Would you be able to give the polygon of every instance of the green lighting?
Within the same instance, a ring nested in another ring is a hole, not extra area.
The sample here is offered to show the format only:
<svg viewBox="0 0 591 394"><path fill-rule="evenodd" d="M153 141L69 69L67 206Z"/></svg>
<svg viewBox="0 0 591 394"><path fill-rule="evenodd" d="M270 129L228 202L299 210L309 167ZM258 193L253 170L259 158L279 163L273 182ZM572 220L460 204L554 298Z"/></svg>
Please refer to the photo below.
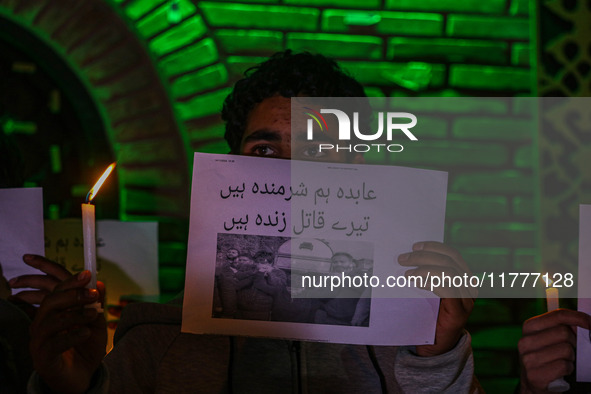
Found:
<svg viewBox="0 0 591 394"><path fill-rule="evenodd" d="M53 174L60 173L62 170L62 166L61 153L60 146L58 145L52 144L49 149L50 153L50 157L52 172Z"/></svg>
<svg viewBox="0 0 591 394"><path fill-rule="evenodd" d="M80 185L73 185L70 192L71 196L76 197L85 197L90 189L92 187L88 185L82 185L78 184Z"/></svg>
<svg viewBox="0 0 591 394"><path fill-rule="evenodd" d="M4 133L8 135L13 134L17 134L32 135L37 132L37 127L36 123L32 122L24 122L18 121L11 119L7 119L2 126Z"/></svg>
<svg viewBox="0 0 591 394"><path fill-rule="evenodd" d="M48 218L51 220L56 220L60 218L60 214L59 212L60 210L58 205L54 204L50 204L48 210Z"/></svg>
<svg viewBox="0 0 591 394"><path fill-rule="evenodd" d="M171 0L169 6L167 14L167 18L169 23L172 24L176 24L180 22L182 18L182 13L180 12L179 1L180 0Z"/></svg>
<svg viewBox="0 0 591 394"><path fill-rule="evenodd" d="M432 73L432 69L431 65L424 63L419 63L411 62L404 68L398 70L394 70L384 73L385 78L407 89L415 91L421 90L428 86L430 82Z"/></svg>
<svg viewBox="0 0 591 394"><path fill-rule="evenodd" d="M376 24L381 21L381 17L379 14L371 13L347 13L344 18L344 24L351 26L371 26Z"/></svg>

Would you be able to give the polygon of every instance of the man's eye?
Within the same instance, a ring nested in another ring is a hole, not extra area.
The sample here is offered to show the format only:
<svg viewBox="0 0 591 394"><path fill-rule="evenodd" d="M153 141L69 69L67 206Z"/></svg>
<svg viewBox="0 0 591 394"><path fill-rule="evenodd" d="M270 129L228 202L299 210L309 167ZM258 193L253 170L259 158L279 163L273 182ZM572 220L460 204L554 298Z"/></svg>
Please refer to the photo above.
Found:
<svg viewBox="0 0 591 394"><path fill-rule="evenodd" d="M302 152L302 156L307 159L318 159L322 158L327 155L326 154L325 152L320 152L319 147L313 146L305 148Z"/></svg>
<svg viewBox="0 0 591 394"><path fill-rule="evenodd" d="M275 156L278 154L277 153L274 149L267 145L258 145L260 146L256 146L251 149L251 154L257 156L266 157L271 156Z"/></svg>

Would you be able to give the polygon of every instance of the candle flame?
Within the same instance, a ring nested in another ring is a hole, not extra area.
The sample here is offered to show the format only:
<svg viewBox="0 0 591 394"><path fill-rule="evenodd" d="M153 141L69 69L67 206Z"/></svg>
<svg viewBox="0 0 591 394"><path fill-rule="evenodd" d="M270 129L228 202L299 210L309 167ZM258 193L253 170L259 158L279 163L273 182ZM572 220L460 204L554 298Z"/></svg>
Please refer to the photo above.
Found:
<svg viewBox="0 0 591 394"><path fill-rule="evenodd" d="M89 204L96 195L103 184L114 168L116 164L117 163L113 163L108 166L108 167L104 172L96 183L89 192L87 196L86 201Z"/></svg>

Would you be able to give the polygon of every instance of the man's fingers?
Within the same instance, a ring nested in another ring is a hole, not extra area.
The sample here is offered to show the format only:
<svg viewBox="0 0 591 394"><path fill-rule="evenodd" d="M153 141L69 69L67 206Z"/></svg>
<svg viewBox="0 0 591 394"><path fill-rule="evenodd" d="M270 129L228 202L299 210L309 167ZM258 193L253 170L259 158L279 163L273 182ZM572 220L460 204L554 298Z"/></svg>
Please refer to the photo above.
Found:
<svg viewBox="0 0 591 394"><path fill-rule="evenodd" d="M22 302L29 304L41 304L45 297L51 292L44 290L39 290L37 291L22 291L11 296L11 299L17 299Z"/></svg>
<svg viewBox="0 0 591 394"><path fill-rule="evenodd" d="M85 270L81 272L76 275L72 275L67 279L63 281L56 286L53 291L56 292L66 291L71 289L84 287L90 282L91 278L90 271Z"/></svg>
<svg viewBox="0 0 591 394"><path fill-rule="evenodd" d="M464 277L464 274L451 269L445 269L438 266L420 266L406 271L405 275L411 283L415 286L434 293L441 298L476 298L478 294L477 286L470 282L470 276Z"/></svg>
<svg viewBox="0 0 591 394"><path fill-rule="evenodd" d="M528 353L522 355L522 363L529 369L534 369L542 367L547 364L560 360L564 360L574 362L575 358L575 353L574 348L570 343L562 342L543 348L543 351L535 351Z"/></svg>
<svg viewBox="0 0 591 394"><path fill-rule="evenodd" d="M454 257L449 255L453 252L448 251L449 254L441 253L436 251L424 250L418 250L412 252L401 254L398 258L399 264L403 266L424 266L426 265L440 267L440 270L448 272L452 270L457 273L466 273L471 274L466 264L459 254L459 253Z"/></svg>
<svg viewBox="0 0 591 394"><path fill-rule="evenodd" d="M23 261L28 265L35 268L39 269L45 273L54 277L61 281L68 279L72 275L67 269L60 265L42 256L30 254L25 254L23 257Z"/></svg>
<svg viewBox="0 0 591 394"><path fill-rule="evenodd" d="M567 309L558 309L527 320L523 326L523 332L526 334L541 331L560 325L568 325L581 327L587 329L591 329L591 317L585 313Z"/></svg>
<svg viewBox="0 0 591 394"><path fill-rule="evenodd" d="M544 365L540 367L531 369L526 369L526 374L528 382L536 389L547 393L547 388L550 382L570 374L574 369L574 363L571 361L560 359Z"/></svg>
<svg viewBox="0 0 591 394"><path fill-rule="evenodd" d="M39 308L39 313L45 314L51 311L55 311L78 307L98 301L99 297L99 292L95 289L78 288L80 289L70 289L58 292L55 292L45 297L44 301Z"/></svg>
<svg viewBox="0 0 591 394"><path fill-rule="evenodd" d="M32 288L49 291L50 293L61 281L50 275L23 275L18 277L12 278L9 282L10 288Z"/></svg>
<svg viewBox="0 0 591 394"><path fill-rule="evenodd" d="M458 262L463 261L463 259L459 251L456 249L443 243L435 241L421 241L413 244L412 249L414 251L424 251L437 253L445 255L449 257Z"/></svg>
<svg viewBox="0 0 591 394"><path fill-rule="evenodd" d="M531 333L524 333L518 344L518 347L520 354L524 354L561 343L567 343L574 348L576 345L576 337L574 333L568 325L558 325L553 327Z"/></svg>
<svg viewBox="0 0 591 394"><path fill-rule="evenodd" d="M37 340L41 343L47 342L53 339L54 336L63 332L67 332L78 329L81 326L85 326L93 322L97 318L98 314L94 308L82 308L82 309L52 313L41 321L38 325L39 329L42 325L42 329L37 330Z"/></svg>

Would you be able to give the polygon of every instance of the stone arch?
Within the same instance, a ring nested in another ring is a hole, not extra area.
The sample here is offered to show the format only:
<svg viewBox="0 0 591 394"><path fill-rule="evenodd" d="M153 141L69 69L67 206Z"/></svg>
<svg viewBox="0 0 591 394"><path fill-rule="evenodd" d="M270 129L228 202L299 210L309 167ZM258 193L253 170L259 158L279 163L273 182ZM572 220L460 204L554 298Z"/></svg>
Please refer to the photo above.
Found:
<svg viewBox="0 0 591 394"><path fill-rule="evenodd" d="M165 88L144 44L111 5L102 0L88 0L83 2L71 0L47 1L41 0L25 1L5 0L0 2L0 13L8 19L24 27L60 55L87 88L104 122L108 140L117 159L120 191L120 217L124 219L143 219L150 218L178 223L186 220L188 209L188 195L189 173L187 160L189 149L184 133L184 129L178 125Z"/></svg>

